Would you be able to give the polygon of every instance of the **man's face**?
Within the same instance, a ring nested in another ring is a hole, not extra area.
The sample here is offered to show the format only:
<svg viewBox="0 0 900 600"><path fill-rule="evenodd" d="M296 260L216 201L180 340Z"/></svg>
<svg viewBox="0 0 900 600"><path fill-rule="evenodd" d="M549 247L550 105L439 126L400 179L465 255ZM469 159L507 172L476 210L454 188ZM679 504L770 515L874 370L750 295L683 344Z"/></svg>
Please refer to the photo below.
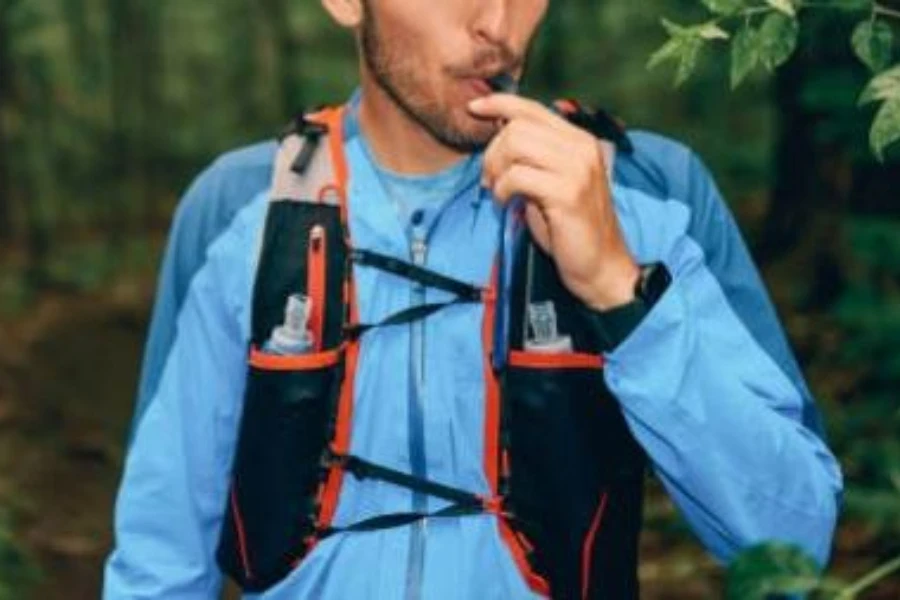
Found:
<svg viewBox="0 0 900 600"><path fill-rule="evenodd" d="M467 102L490 91L484 79L505 71L520 76L527 49L545 13L549 0L363 0L364 16L360 32L362 52L368 74L402 110L441 143L466 153L485 146L496 131L495 123L474 118L467 111Z"/></svg>

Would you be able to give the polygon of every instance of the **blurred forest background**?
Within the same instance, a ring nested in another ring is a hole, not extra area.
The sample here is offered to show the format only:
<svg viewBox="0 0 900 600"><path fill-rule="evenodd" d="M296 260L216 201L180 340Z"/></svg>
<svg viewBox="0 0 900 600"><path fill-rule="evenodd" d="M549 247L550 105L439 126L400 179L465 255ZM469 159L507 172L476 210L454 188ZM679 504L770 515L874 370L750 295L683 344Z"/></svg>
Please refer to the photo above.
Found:
<svg viewBox="0 0 900 600"><path fill-rule="evenodd" d="M190 179L219 152L270 137L299 107L344 100L355 86L355 50L349 36L332 26L316 1L258 0L0 0L0 598L97 598L101 563L110 543L111 510L135 395L136 379L160 256L174 207ZM618 114L633 127L653 129L686 141L706 159L740 221L826 417L829 439L843 466L847 483L845 506L830 574L848 581L900 554L900 166L896 144L881 164L872 159L867 140L873 110L855 104L871 73L851 53L849 35L868 11L821 11L804 16L798 53L771 78L757 73L736 92L729 91L729 60L726 52L708 52L687 84L673 92L670 72L646 69L648 57L667 39L659 17L694 23L707 15L698 0L555 0L533 55L526 88L537 97L574 96ZM704 553L657 488L651 491L640 573L646 598L707 598L721 596L723 573ZM895 573L865 594L872 598L900 598L900 582Z"/></svg>

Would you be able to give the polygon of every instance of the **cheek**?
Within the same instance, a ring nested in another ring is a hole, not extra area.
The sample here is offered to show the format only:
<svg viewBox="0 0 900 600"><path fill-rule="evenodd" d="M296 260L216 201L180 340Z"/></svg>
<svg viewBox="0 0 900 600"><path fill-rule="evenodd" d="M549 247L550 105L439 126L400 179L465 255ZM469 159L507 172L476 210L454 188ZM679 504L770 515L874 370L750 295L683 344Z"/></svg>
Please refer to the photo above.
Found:
<svg viewBox="0 0 900 600"><path fill-rule="evenodd" d="M514 38L517 44L522 44L518 49L524 52L531 44L541 24L545 18L548 7L548 0L525 0L528 6L523 6L521 10L516 13L519 18L515 20L514 30Z"/></svg>

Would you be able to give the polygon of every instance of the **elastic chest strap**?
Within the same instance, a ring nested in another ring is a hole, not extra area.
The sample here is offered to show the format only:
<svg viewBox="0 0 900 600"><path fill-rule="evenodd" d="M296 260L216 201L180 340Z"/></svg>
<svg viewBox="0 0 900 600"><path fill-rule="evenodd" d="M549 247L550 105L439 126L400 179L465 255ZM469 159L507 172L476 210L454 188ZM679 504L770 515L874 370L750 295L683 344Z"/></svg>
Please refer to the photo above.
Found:
<svg viewBox="0 0 900 600"><path fill-rule="evenodd" d="M359 480L375 479L449 501L452 503L438 510L428 512L416 511L389 513L361 520L350 525L339 527L330 526L317 529L317 535L320 539L341 532L351 532L370 531L401 526L432 517L455 517L473 515L488 512L495 513L499 512L501 501L489 499L474 493L415 476L371 462L356 456L328 451L325 466L339 468L351 474Z"/></svg>
<svg viewBox="0 0 900 600"><path fill-rule="evenodd" d="M344 331L353 339L372 329L409 323L426 317L446 307L457 304L481 302L487 293L485 289L466 283L417 265L369 250L355 249L350 252L350 260L362 266L369 266L407 279L425 286L443 290L455 294L456 298L449 301L416 305L392 314L375 323L356 323L347 325Z"/></svg>

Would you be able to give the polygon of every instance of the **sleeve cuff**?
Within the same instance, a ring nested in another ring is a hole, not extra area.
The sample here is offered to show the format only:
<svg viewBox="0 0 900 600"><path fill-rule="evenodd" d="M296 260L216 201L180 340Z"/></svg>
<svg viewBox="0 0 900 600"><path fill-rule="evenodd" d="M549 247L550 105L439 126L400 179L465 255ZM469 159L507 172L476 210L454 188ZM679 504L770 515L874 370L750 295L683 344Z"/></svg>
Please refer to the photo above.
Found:
<svg viewBox="0 0 900 600"><path fill-rule="evenodd" d="M628 303L605 311L598 311L585 305L581 305L586 314L589 326L603 353L612 351L634 331L669 287L672 279L667 267L662 263L655 263L643 266L635 292L635 299Z"/></svg>
<svg viewBox="0 0 900 600"><path fill-rule="evenodd" d="M635 300L624 305L605 311L597 311L585 305L581 307L585 315L592 334L599 343L601 351L610 352L629 336L638 326L649 312L650 308L646 303L640 300Z"/></svg>

